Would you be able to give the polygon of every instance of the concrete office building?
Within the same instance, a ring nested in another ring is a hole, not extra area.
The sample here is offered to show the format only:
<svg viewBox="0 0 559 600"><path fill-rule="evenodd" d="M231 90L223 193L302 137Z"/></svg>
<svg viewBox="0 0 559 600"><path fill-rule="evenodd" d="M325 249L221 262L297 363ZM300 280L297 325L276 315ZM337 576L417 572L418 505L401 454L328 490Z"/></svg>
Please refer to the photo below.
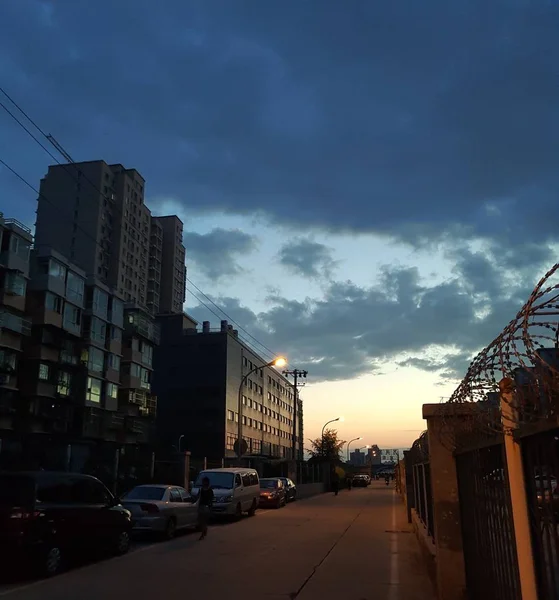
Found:
<svg viewBox="0 0 559 600"><path fill-rule="evenodd" d="M161 326L161 343L156 351L153 388L158 397L158 438L163 447L170 451L181 440L181 450L191 450L193 457L215 459L235 457L234 445L238 436L238 394L242 377L256 366L262 366L247 379L241 393L243 417L243 437L247 444L247 456L286 459L291 459L294 410L293 386L277 369L263 366L267 363L240 339L237 332L224 320L218 330L211 330L209 322L203 322L202 331L196 330L196 323L181 315L159 316L158 322ZM302 412L296 441L299 456L303 451Z"/></svg>
<svg viewBox="0 0 559 600"><path fill-rule="evenodd" d="M21 377L19 377L19 363L21 358L25 340L31 333L31 324L25 313L26 305L26 295L29 272L30 249L33 239L29 228L15 220L6 218L0 212L0 430L13 430L16 424Z"/></svg>
<svg viewBox="0 0 559 600"><path fill-rule="evenodd" d="M171 289L171 299L164 295L164 311L169 312L182 312L182 302L179 308L177 300L184 299L184 248L182 244L182 222L176 217L154 218L144 202L145 180L135 169L127 169L119 164L109 165L101 160L51 166L41 182L38 203L35 239L36 246L51 248L66 257L89 275L95 277L121 295L125 300L154 315L160 310L161 293ZM176 278L174 271L182 259L181 277ZM163 260L172 262L173 269L162 268ZM180 237L176 230L180 224ZM181 283L183 290L180 297Z"/></svg>

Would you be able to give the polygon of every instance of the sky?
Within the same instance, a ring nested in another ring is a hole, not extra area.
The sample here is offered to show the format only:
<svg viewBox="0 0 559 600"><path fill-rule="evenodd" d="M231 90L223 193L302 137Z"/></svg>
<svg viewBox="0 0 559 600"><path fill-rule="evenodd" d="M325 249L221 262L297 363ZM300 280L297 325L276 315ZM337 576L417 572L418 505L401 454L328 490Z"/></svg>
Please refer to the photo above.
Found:
<svg viewBox="0 0 559 600"><path fill-rule="evenodd" d="M146 180L146 202L155 214L176 213L184 221L189 283L185 309L199 321L226 318L199 290L267 348L261 351L287 355L290 367L309 370L308 384L303 391L306 438L317 437L324 422L343 414L338 430L344 440L363 435L363 443L387 448L409 446L424 428L420 406L450 396L474 355L498 334L522 306L537 279L556 261L559 139L559 4L551 0L441 0L386 2L312 0L168 0L159 6L148 0L136 0L132 11L124 1L46 0L4 0L0 25L0 85L44 131L53 134L75 161L102 159L137 169ZM36 188L53 159L0 107L0 157ZM32 226L37 195L0 165L0 211Z"/></svg>

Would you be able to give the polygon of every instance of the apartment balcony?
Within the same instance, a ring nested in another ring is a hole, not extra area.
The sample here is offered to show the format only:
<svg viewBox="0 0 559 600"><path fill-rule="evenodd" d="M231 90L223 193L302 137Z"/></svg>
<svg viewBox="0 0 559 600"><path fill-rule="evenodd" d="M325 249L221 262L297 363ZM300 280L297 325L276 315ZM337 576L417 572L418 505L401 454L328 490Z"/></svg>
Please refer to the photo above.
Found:
<svg viewBox="0 0 559 600"><path fill-rule="evenodd" d="M0 387L0 415L14 415L17 411L18 397L18 392L14 390Z"/></svg>
<svg viewBox="0 0 559 600"><path fill-rule="evenodd" d="M39 306L30 314L33 324L40 325L50 326L62 329L63 318L61 314L55 311L47 309L43 306Z"/></svg>
<svg viewBox="0 0 559 600"><path fill-rule="evenodd" d="M126 317L125 322L125 332L134 335L140 336L158 345L160 341L160 330L159 326L137 312L133 313L129 313Z"/></svg>
<svg viewBox="0 0 559 600"><path fill-rule="evenodd" d="M4 311L0 311L0 329L5 329L21 335L31 335L31 322L29 319Z"/></svg>
<svg viewBox="0 0 559 600"><path fill-rule="evenodd" d="M119 403L119 412L123 413L129 416L140 416L155 419L157 411L157 396L142 390L136 390L120 394Z"/></svg>

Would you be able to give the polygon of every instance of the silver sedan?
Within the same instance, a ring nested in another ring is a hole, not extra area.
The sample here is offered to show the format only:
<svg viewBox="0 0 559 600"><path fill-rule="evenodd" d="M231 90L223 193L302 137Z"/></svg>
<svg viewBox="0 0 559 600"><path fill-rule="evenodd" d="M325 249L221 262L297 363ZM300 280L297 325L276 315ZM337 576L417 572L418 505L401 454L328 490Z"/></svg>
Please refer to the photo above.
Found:
<svg viewBox="0 0 559 600"><path fill-rule="evenodd" d="M141 485L134 488L121 497L121 504L132 513L133 531L158 533L168 539L173 538L177 530L196 526L197 520L197 501L182 487L167 485Z"/></svg>

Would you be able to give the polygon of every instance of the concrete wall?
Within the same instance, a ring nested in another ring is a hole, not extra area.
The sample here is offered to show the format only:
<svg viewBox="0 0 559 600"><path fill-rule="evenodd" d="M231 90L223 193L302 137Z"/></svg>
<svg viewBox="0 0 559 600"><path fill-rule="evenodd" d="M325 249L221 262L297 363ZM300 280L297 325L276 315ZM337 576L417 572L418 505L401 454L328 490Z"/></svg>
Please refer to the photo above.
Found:
<svg viewBox="0 0 559 600"><path fill-rule="evenodd" d="M298 499L302 499L314 496L320 494L325 493L326 489L326 485L323 483L316 483L312 484L307 484L297 485L297 495Z"/></svg>

